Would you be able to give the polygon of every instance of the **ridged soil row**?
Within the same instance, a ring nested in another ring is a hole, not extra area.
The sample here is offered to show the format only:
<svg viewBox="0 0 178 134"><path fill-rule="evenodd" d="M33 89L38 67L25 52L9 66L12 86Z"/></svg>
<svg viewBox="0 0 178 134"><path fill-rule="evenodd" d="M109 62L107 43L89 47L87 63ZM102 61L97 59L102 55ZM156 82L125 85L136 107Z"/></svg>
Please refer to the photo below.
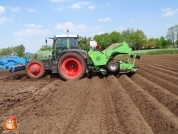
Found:
<svg viewBox="0 0 178 134"><path fill-rule="evenodd" d="M171 65L167 65L159 64L155 64L153 65L164 69L166 69L174 72L178 72L178 68L175 67Z"/></svg>
<svg viewBox="0 0 178 134"><path fill-rule="evenodd" d="M162 64L169 65L176 64L175 60L176 62L176 59L156 59L155 57L152 59L147 59L146 57L142 58L141 56L140 60L137 60L136 63L141 64L149 64L147 63L152 64Z"/></svg>
<svg viewBox="0 0 178 134"><path fill-rule="evenodd" d="M109 88L112 98L115 108L115 111L117 115L117 117L119 121L122 126L124 132L127 133L134 133L136 134L141 133L148 134L152 134L153 132L152 130L143 117L131 99L128 95L127 93L123 88L119 82L116 77L112 76L107 77L108 83Z"/></svg>
<svg viewBox="0 0 178 134"><path fill-rule="evenodd" d="M146 56L141 56L142 58L147 59L151 61L156 60L156 61L163 60L176 60L178 57L177 53L176 55L146 55L148 56L144 55Z"/></svg>
<svg viewBox="0 0 178 134"><path fill-rule="evenodd" d="M156 70L162 72L162 73L166 73L167 74L178 78L178 72L171 71L167 69L162 69L164 68L157 67L153 65L147 65L148 67L156 71Z"/></svg>
<svg viewBox="0 0 178 134"><path fill-rule="evenodd" d="M170 67L175 65L174 61L175 63L175 60L170 60L170 59L166 61L167 60L162 60L158 61L153 59L152 61L148 61L146 58L144 62L143 60L141 61L142 60L138 61L137 59L136 64L140 64L143 65L148 64L152 65L155 64L167 66L171 66ZM173 63L174 63L174 64L173 65Z"/></svg>
<svg viewBox="0 0 178 134"><path fill-rule="evenodd" d="M146 72L153 74L155 76L157 76L171 82L178 85L178 78L174 76L170 76L169 74L166 74L162 72L152 69L146 66L142 66L138 69L140 69Z"/></svg>
<svg viewBox="0 0 178 134"><path fill-rule="evenodd" d="M158 64L159 63L154 63L158 65L162 65L166 67L172 67L177 68L178 66L178 62L174 62L177 60L172 61L171 60L167 61L164 61L163 63L163 61Z"/></svg>
<svg viewBox="0 0 178 134"><path fill-rule="evenodd" d="M24 133L28 132L29 133L62 133L70 131L74 131L73 129L73 125L76 126L75 124L79 122L78 121L81 117L79 116L82 116L82 112L85 108L87 104L87 97L89 93L89 90L87 89L87 85L90 81L87 79L82 79L82 80L62 82L60 80L56 80L56 81L50 84L45 88L50 92L46 92L47 94L44 99L37 100L33 102L31 107L25 110L23 110L24 112L17 114L17 117L19 117L19 122L21 123L20 132ZM83 85L80 84L83 83ZM29 125L24 125L27 124Z"/></svg>
<svg viewBox="0 0 178 134"><path fill-rule="evenodd" d="M137 71L137 75L138 74L147 79L160 86L173 93L177 95L178 95L178 88L177 84L175 84L162 78L158 76L156 76L153 74L147 72L140 69L138 69Z"/></svg>
<svg viewBox="0 0 178 134"><path fill-rule="evenodd" d="M166 107L173 113L177 116L178 116L178 96L163 88L154 83L143 77L138 74L134 74L131 78L133 81L149 93L161 103Z"/></svg>
<svg viewBox="0 0 178 134"><path fill-rule="evenodd" d="M119 76L119 81L124 88L127 92L141 113L144 118L151 127L154 133L166 133L177 134L178 132L178 117L176 116L160 103L153 97L147 92L142 88L132 81L128 76L124 75L123 74L120 78Z"/></svg>

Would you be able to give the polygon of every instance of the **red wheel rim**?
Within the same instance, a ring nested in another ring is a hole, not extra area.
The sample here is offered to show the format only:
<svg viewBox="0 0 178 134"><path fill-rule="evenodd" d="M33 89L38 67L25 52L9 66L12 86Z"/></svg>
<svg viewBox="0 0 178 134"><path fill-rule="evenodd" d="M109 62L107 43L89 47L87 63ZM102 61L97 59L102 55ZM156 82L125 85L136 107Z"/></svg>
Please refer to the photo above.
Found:
<svg viewBox="0 0 178 134"><path fill-rule="evenodd" d="M37 76L41 75L43 69L42 68L39 64L35 63L34 63L30 65L28 69L28 73L32 76Z"/></svg>
<svg viewBox="0 0 178 134"><path fill-rule="evenodd" d="M65 58L62 62L60 66L60 69L63 75L66 77L70 79L71 78L75 78L79 76L82 72L82 68L83 68L81 63L77 58L73 57L68 57L66 58Z"/></svg>

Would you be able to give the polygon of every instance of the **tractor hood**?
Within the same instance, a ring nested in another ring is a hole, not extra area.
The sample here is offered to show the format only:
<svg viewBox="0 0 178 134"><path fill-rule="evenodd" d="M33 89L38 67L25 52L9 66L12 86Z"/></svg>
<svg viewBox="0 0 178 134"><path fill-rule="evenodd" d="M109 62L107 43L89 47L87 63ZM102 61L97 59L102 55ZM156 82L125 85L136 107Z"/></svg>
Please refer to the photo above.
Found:
<svg viewBox="0 0 178 134"><path fill-rule="evenodd" d="M46 60L52 57L52 50L47 50L43 51L38 51L35 55L34 59L42 60Z"/></svg>

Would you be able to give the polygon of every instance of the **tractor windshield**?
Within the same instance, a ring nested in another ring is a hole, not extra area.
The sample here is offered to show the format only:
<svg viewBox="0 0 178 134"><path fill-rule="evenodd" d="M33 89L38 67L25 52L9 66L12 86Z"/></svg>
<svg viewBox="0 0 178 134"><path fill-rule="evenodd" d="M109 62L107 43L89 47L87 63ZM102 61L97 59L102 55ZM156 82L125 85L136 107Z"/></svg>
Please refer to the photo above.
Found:
<svg viewBox="0 0 178 134"><path fill-rule="evenodd" d="M61 38L62 37L56 39L56 47L58 50L71 49L79 49L78 41L77 38L73 37L63 37Z"/></svg>

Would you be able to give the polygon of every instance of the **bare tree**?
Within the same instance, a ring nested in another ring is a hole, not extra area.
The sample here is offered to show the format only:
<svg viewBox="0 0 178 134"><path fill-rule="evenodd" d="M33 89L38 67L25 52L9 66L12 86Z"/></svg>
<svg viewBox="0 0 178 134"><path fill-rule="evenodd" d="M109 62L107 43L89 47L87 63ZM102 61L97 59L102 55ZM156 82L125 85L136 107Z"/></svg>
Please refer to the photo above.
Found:
<svg viewBox="0 0 178 134"><path fill-rule="evenodd" d="M170 40L171 41L171 45L175 46L174 45L174 41L175 37L174 26L173 26L169 28L168 27L168 31L166 36L167 40Z"/></svg>
<svg viewBox="0 0 178 134"><path fill-rule="evenodd" d="M175 42L177 46L178 46L177 42L178 44L178 24L174 26L175 38Z"/></svg>

